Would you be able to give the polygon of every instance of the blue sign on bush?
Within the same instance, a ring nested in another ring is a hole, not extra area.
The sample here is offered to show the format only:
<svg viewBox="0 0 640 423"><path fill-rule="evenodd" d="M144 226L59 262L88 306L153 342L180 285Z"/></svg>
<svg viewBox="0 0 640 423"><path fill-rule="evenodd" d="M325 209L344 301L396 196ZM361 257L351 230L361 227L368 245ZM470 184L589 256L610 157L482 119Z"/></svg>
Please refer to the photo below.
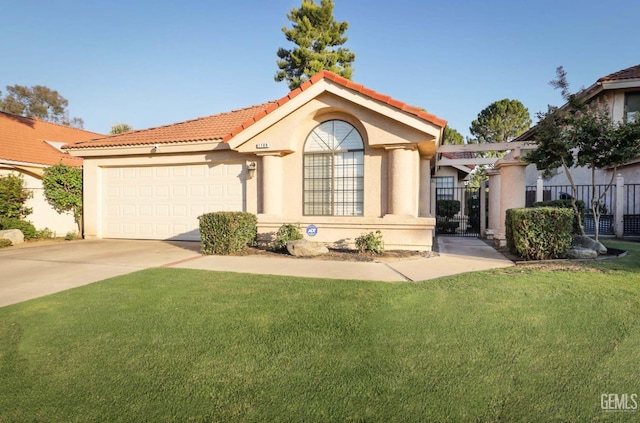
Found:
<svg viewBox="0 0 640 423"><path fill-rule="evenodd" d="M315 225L311 224L307 226L306 230L306 234L311 237L315 236L317 234L318 230L318 229Z"/></svg>

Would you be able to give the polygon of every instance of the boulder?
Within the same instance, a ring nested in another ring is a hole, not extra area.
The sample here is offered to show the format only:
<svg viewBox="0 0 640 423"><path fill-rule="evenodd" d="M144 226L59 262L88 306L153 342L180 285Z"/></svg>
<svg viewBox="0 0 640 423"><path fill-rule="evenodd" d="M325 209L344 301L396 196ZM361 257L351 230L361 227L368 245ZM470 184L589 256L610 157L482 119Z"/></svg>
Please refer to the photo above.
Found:
<svg viewBox="0 0 640 423"><path fill-rule="evenodd" d="M13 245L16 245L24 242L24 236L22 232L18 229L10 229L6 230L0 230L0 238L3 239L7 239L11 241Z"/></svg>
<svg viewBox="0 0 640 423"><path fill-rule="evenodd" d="M601 254L607 254L607 249L604 245L597 241L593 239L586 236L575 236L572 241L572 247L579 247L589 249L596 251L596 253Z"/></svg>
<svg viewBox="0 0 640 423"><path fill-rule="evenodd" d="M299 239L301 240L289 241L286 245L288 252L292 255L298 257L312 257L322 255L328 253L328 249L324 244L310 241L303 239Z"/></svg>
<svg viewBox="0 0 640 423"><path fill-rule="evenodd" d="M593 259L597 258L598 254L595 250L589 248L577 247L571 247L568 251L567 258L572 259Z"/></svg>

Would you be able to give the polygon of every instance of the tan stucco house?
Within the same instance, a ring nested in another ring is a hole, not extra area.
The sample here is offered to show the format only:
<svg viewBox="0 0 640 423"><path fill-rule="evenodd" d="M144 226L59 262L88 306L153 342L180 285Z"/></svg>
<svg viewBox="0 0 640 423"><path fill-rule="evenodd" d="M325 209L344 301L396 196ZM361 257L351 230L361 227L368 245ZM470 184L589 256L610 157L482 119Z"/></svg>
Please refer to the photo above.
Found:
<svg viewBox="0 0 640 423"><path fill-rule="evenodd" d="M26 206L32 208L33 212L25 219L32 222L37 229L50 228L57 236L63 236L70 231L77 231L78 227L71 213L59 213L46 201L42 184L42 175L45 168L60 163L77 167L82 166L82 159L65 153L60 147L70 142L91 139L102 136L101 134L48 122L0 112L0 176L4 176L9 174L22 175L25 182L25 188L33 193L33 197L27 201Z"/></svg>
<svg viewBox="0 0 640 423"><path fill-rule="evenodd" d="M587 103L597 102L606 106L613 121L619 121L626 117L631 120L640 116L640 65L636 65L599 78L596 82L579 93ZM640 183L640 158L631 161L617 170L624 178L627 183ZM586 168L577 168L571 171L576 184L591 184L591 171ZM557 169L555 174L545 179L545 185L570 185L569 180L562 169ZM535 185L538 178L543 173L536 170L535 164L527 167L527 185ZM611 170L597 170L597 184L608 184L611 179ZM535 139L536 126L534 126L515 140L517 141L530 141Z"/></svg>
<svg viewBox="0 0 640 423"><path fill-rule="evenodd" d="M381 229L387 249L431 249L435 220L431 215L431 172L446 121L426 112L324 70L281 99L243 109L159 127L79 142L65 147L70 154L84 159L84 210L85 238L113 238L199 240L198 215L215 211L247 211L257 214L260 234L272 234L284 223L299 223L304 230L311 225L318 229L308 239L330 243L351 244L358 235Z"/></svg>

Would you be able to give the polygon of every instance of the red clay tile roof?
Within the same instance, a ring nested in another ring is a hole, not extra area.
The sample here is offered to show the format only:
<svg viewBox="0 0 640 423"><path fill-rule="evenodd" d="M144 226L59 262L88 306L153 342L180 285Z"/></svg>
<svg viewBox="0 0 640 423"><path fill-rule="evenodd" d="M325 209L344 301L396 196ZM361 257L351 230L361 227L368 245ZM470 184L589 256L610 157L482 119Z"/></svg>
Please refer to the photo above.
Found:
<svg viewBox="0 0 640 423"><path fill-rule="evenodd" d="M640 78L640 64L632 67L621 70L600 78L597 82L613 81L617 80L632 79Z"/></svg>
<svg viewBox="0 0 640 423"><path fill-rule="evenodd" d="M361 85L328 71L321 71L299 87L278 100L238 110L159 127L125 133L89 141L81 142L65 147L73 149L77 148L119 146L128 146L161 143L194 142L196 141L219 140L226 142L253 124L289 101L321 80L326 79L405 112L441 127L446 126L446 121L417 107L411 106L385 95L380 94Z"/></svg>
<svg viewBox="0 0 640 423"><path fill-rule="evenodd" d="M276 103L271 102L243 109L195 119L163 126L129 132L76 143L65 148L101 147L116 146L129 146L162 143L173 143L220 140L245 121L263 113Z"/></svg>
<svg viewBox="0 0 640 423"><path fill-rule="evenodd" d="M30 163L44 165L54 165L60 162L72 166L81 166L83 160L61 152L44 141L68 143L104 136L101 134L48 122L0 112L0 163L4 160Z"/></svg>

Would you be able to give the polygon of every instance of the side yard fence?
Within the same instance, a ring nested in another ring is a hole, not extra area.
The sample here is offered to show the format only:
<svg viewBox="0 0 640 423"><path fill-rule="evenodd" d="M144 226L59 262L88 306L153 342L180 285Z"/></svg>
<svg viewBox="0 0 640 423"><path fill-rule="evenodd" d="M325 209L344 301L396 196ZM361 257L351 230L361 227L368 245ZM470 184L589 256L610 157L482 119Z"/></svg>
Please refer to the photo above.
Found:
<svg viewBox="0 0 640 423"><path fill-rule="evenodd" d="M600 208L601 212L599 230L600 235L614 235L620 238L624 236L640 236L640 184L624 184L624 177L618 176L613 184L600 201ZM526 206L531 207L535 202L553 200L573 198L573 191L571 185L553 185L545 186L543 180L539 178L536 186L526 186ZM578 185L576 199L585 202L585 219L584 226L586 234L595 234L594 218L591 212L592 185ZM607 185L596 185L595 195L597 199L606 189Z"/></svg>

